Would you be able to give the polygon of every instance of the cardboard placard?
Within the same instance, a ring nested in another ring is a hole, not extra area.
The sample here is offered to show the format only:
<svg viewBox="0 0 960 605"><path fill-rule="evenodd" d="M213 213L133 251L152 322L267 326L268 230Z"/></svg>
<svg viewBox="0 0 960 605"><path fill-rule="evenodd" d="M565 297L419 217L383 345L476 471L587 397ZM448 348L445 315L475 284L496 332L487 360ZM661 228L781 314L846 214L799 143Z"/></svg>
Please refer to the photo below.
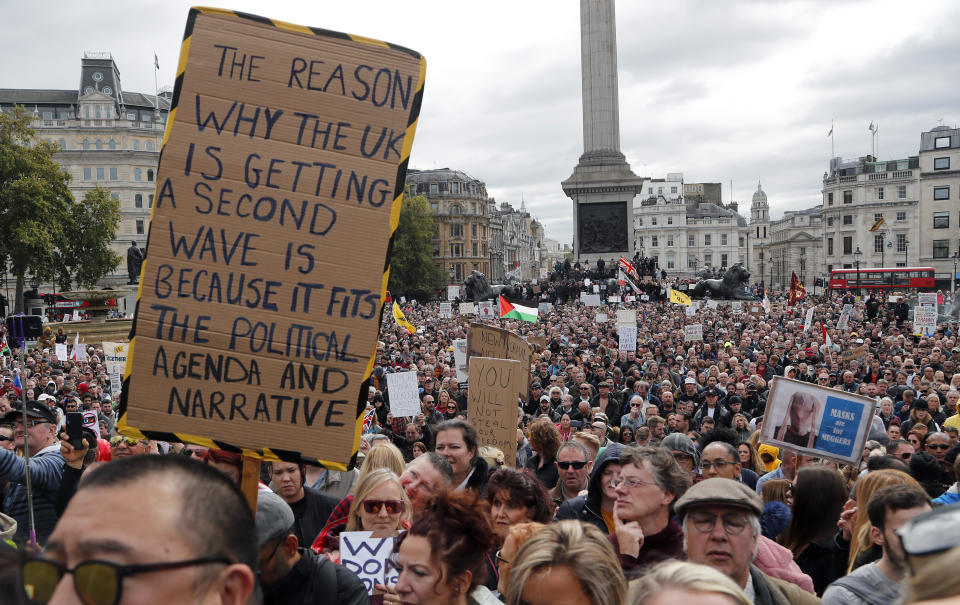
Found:
<svg viewBox="0 0 960 605"><path fill-rule="evenodd" d="M475 356L488 357L502 359L510 359L529 363L533 350L529 343L520 336L506 329L471 322L468 329L468 358Z"/></svg>
<svg viewBox="0 0 960 605"><path fill-rule="evenodd" d="M622 298L618 295L609 295L607 299L610 304L616 303L620 303L621 299Z"/></svg>
<svg viewBox="0 0 960 605"><path fill-rule="evenodd" d="M118 427L123 433L231 445L250 455L321 462L332 469L346 469L357 449L385 294L387 249L401 208L405 173L422 98L426 62L418 53L370 39L284 23L228 10L193 8L189 14L157 178L157 188L128 361Z"/></svg>
<svg viewBox="0 0 960 605"><path fill-rule="evenodd" d="M483 301L478 303L477 304L477 313L481 318L488 319L492 319L496 317L494 305L493 301Z"/></svg>
<svg viewBox="0 0 960 605"><path fill-rule="evenodd" d="M918 304L923 305L937 305L938 301L938 296L936 292L919 292L918 295Z"/></svg>
<svg viewBox="0 0 960 605"><path fill-rule="evenodd" d="M548 271L546 267L541 267L539 271L540 280L541 279L547 279L548 275Z"/></svg>
<svg viewBox="0 0 960 605"><path fill-rule="evenodd" d="M539 348L540 350L544 350L546 347L546 338L542 336L527 336L526 340L532 345Z"/></svg>
<svg viewBox="0 0 960 605"><path fill-rule="evenodd" d="M847 464L859 463L874 415L875 401L870 398L778 376L772 380L765 410L760 442L787 448L802 454L819 456Z"/></svg>
<svg viewBox="0 0 960 605"><path fill-rule="evenodd" d="M697 341L703 341L703 331L702 324L693 324L684 326L684 342Z"/></svg>
<svg viewBox="0 0 960 605"><path fill-rule="evenodd" d="M452 303L440 303L439 316L442 318L452 318L453 315L452 310Z"/></svg>
<svg viewBox="0 0 960 605"><path fill-rule="evenodd" d="M596 321L599 323L605 323L607 322L609 318L607 313L597 313L596 316Z"/></svg>
<svg viewBox="0 0 960 605"><path fill-rule="evenodd" d="M460 294L460 285L448 285L447 292L447 297L448 301L454 301Z"/></svg>
<svg viewBox="0 0 960 605"><path fill-rule="evenodd" d="M601 301L601 297L597 294L593 294L581 293L581 301L585 306L590 307L597 307L602 305Z"/></svg>
<svg viewBox="0 0 960 605"><path fill-rule="evenodd" d="M453 341L452 345L454 349L454 361L456 368L458 382L462 383L468 380L468 369L467 362L468 358L467 349L467 339L458 339Z"/></svg>
<svg viewBox="0 0 960 605"><path fill-rule="evenodd" d="M622 325L618 327L618 350L630 352L631 351L635 352L637 348L637 326Z"/></svg>
<svg viewBox="0 0 960 605"><path fill-rule="evenodd" d="M852 312L853 306L852 304L845 304L842 308L841 314L836 327L838 331L839 330L846 330L848 327L850 317Z"/></svg>
<svg viewBox="0 0 960 605"><path fill-rule="evenodd" d="M712 300L706 300L706 304L709 309L717 309L718 307L718 301L710 299Z"/></svg>
<svg viewBox="0 0 960 605"><path fill-rule="evenodd" d="M868 352L868 349L864 344L850 349L847 349L841 352L841 360L845 363L855 360L864 361Z"/></svg>
<svg viewBox="0 0 960 605"><path fill-rule="evenodd" d="M633 295L627 295L624 297L624 301L628 303L634 302L637 298Z"/></svg>
<svg viewBox="0 0 960 605"><path fill-rule="evenodd" d="M647 294L641 294L640 296L640 300L644 302L648 302L650 299L649 295Z"/></svg>
<svg viewBox="0 0 960 605"><path fill-rule="evenodd" d="M637 318L636 311L630 309L625 310L617 310L617 322L618 326L637 326Z"/></svg>
<svg viewBox="0 0 960 605"><path fill-rule="evenodd" d="M698 309L698 305L699 301L698 301L693 304L685 306L684 310L686 317L694 317Z"/></svg>
<svg viewBox="0 0 960 605"><path fill-rule="evenodd" d="M66 344L56 343L55 346L55 353L58 360L64 362L68 360L68 352Z"/></svg>
<svg viewBox="0 0 960 605"><path fill-rule="evenodd" d="M77 362L84 362L88 360L88 354L86 345L83 343L76 343L71 350L71 355L74 356Z"/></svg>
<svg viewBox="0 0 960 605"><path fill-rule="evenodd" d="M936 331L937 319L937 306L918 305L914 308L913 331L916 334L931 335Z"/></svg>
<svg viewBox="0 0 960 605"><path fill-rule="evenodd" d="M461 315L472 315L476 313L475 304L472 302L459 303L458 310Z"/></svg>
<svg viewBox="0 0 960 605"><path fill-rule="evenodd" d="M122 367L115 364L108 366L108 373L111 383L111 394L114 396L120 396L122 389L122 381L123 367Z"/></svg>
<svg viewBox="0 0 960 605"><path fill-rule="evenodd" d="M374 594L374 585L382 585L395 584L398 579L398 572L392 562L392 555L395 537L373 538L371 531L340 532L340 564L355 574L363 583L369 596Z"/></svg>
<svg viewBox="0 0 960 605"><path fill-rule="evenodd" d="M811 307L807 310L804 321L803 332L808 332L811 326L813 321L813 317L815 308Z"/></svg>
<svg viewBox="0 0 960 605"><path fill-rule="evenodd" d="M553 303L547 302L540 302L538 305L538 311L541 313L551 313L553 310Z"/></svg>
<svg viewBox="0 0 960 605"><path fill-rule="evenodd" d="M506 359L494 359L486 357L471 357L469 370L468 415L471 423L477 428L480 444L496 446L503 452L506 465L515 467L517 439L517 417L518 393L525 397L528 389L529 379L529 372L526 365L518 361Z"/></svg>
<svg viewBox="0 0 960 605"><path fill-rule="evenodd" d="M742 302L738 301L730 302L730 306L733 313L738 315L743 313L743 306Z"/></svg>
<svg viewBox="0 0 960 605"><path fill-rule="evenodd" d="M422 412L420 403L417 371L386 373L387 388L389 396L389 407L394 417L405 417L416 416Z"/></svg>

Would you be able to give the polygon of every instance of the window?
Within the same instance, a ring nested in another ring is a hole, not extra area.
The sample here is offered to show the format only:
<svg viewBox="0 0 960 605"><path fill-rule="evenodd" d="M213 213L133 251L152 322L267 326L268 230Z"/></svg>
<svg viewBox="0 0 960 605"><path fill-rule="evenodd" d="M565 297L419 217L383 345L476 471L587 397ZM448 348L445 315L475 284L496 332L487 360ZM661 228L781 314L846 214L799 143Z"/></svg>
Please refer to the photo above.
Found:
<svg viewBox="0 0 960 605"><path fill-rule="evenodd" d="M667 268L670 269L674 269L675 267L675 262L673 258L668 258L667 263Z"/></svg>
<svg viewBox="0 0 960 605"><path fill-rule="evenodd" d="M875 213L874 216L874 223L878 222L879 221L884 218L883 215L883 213Z"/></svg>
<svg viewBox="0 0 960 605"><path fill-rule="evenodd" d="M134 170L134 180L137 181L142 181L142 169L139 167L135 167Z"/></svg>
<svg viewBox="0 0 960 605"><path fill-rule="evenodd" d="M712 265L712 254L705 254L704 257L704 261L705 265L710 266Z"/></svg>
<svg viewBox="0 0 960 605"><path fill-rule="evenodd" d="M149 140L147 140L145 145L146 151L150 152L154 151L154 145L153 141Z"/></svg>
<svg viewBox="0 0 960 605"><path fill-rule="evenodd" d="M677 192L677 188L678 187L675 186L671 187L671 192L672 194L676 194Z"/></svg>
<svg viewBox="0 0 960 605"><path fill-rule="evenodd" d="M471 204L471 213L473 214L477 214L477 209L476 204L477 203L473 202Z"/></svg>
<svg viewBox="0 0 960 605"><path fill-rule="evenodd" d="M896 248L897 252L905 252L907 249L907 238L906 234L896 234Z"/></svg>
<svg viewBox="0 0 960 605"><path fill-rule="evenodd" d="M667 223L668 225L672 225L673 223L673 216L668 216L667 219Z"/></svg>
<svg viewBox="0 0 960 605"><path fill-rule="evenodd" d="M939 240L933 240L933 258L938 259L944 259L949 257L949 239L941 239Z"/></svg>
<svg viewBox="0 0 960 605"><path fill-rule="evenodd" d="M721 245L724 246L728 245L728 235L726 234L721 234Z"/></svg>
<svg viewBox="0 0 960 605"><path fill-rule="evenodd" d="M475 241L472 244L472 254L475 258L478 254L478 245Z"/></svg>
<svg viewBox="0 0 960 605"><path fill-rule="evenodd" d="M689 235L688 236L688 247L694 247L695 245L695 236L691 234Z"/></svg>
<svg viewBox="0 0 960 605"><path fill-rule="evenodd" d="M154 178L154 172L152 169L148 169L147 172L147 181L149 182L153 182Z"/></svg>
<svg viewBox="0 0 960 605"><path fill-rule="evenodd" d="M456 216L458 216L462 214L462 210L460 206L457 204L453 204L450 208L450 214Z"/></svg>
<svg viewBox="0 0 960 605"><path fill-rule="evenodd" d="M136 121L136 113L134 112L127 112L126 115L126 119L129 121Z"/></svg>
<svg viewBox="0 0 960 605"><path fill-rule="evenodd" d="M687 266L688 268L695 269L697 266L697 259L694 257L688 257Z"/></svg>
<svg viewBox="0 0 960 605"><path fill-rule="evenodd" d="M950 157L941 157L937 158L934 158L934 170L945 170L950 168Z"/></svg>
<svg viewBox="0 0 960 605"><path fill-rule="evenodd" d="M139 194L135 194L134 204L135 208L143 208L143 199L142 194L137 193Z"/></svg>
<svg viewBox="0 0 960 605"><path fill-rule="evenodd" d="M833 192L828 192L827 194L827 198L828 206L832 206L834 202L833 196Z"/></svg>
<svg viewBox="0 0 960 605"><path fill-rule="evenodd" d="M852 254L853 250L853 238L850 236L844 236L843 239L843 254L847 255Z"/></svg>
<svg viewBox="0 0 960 605"><path fill-rule="evenodd" d="M643 243L644 239L643 236L641 236L637 238L635 247L639 250L643 248Z"/></svg>
<svg viewBox="0 0 960 605"><path fill-rule="evenodd" d="M104 167L98 167L96 168L97 180L101 181L105 180L106 176L106 172Z"/></svg>
<svg viewBox="0 0 960 605"><path fill-rule="evenodd" d="M833 255L834 253L834 240L831 236L830 238L827 238L827 254L829 255Z"/></svg>
<svg viewBox="0 0 960 605"><path fill-rule="evenodd" d="M655 236L651 236L651 247L658 247L658 236L654 235Z"/></svg>
<svg viewBox="0 0 960 605"><path fill-rule="evenodd" d="M940 229L949 228L949 212L945 211L939 212L933 212L933 229Z"/></svg>
<svg viewBox="0 0 960 605"><path fill-rule="evenodd" d="M471 229L472 237L476 238L477 236L477 226L475 223L471 225Z"/></svg>
<svg viewBox="0 0 960 605"><path fill-rule="evenodd" d="M949 135L944 137L936 137L934 143L934 149L942 149L950 147L950 139Z"/></svg>
<svg viewBox="0 0 960 605"><path fill-rule="evenodd" d="M897 188L897 198L900 199L906 199L907 195L907 189L906 185L898 185Z"/></svg>
<svg viewBox="0 0 960 605"><path fill-rule="evenodd" d="M114 139L110 139L108 143L108 148L111 150L116 150L117 148L117 143Z"/></svg>
<svg viewBox="0 0 960 605"><path fill-rule="evenodd" d="M844 215L843 218L843 225L852 225L853 223L853 215Z"/></svg>
<svg viewBox="0 0 960 605"><path fill-rule="evenodd" d="M876 199L879 200L883 200L884 198L884 187L877 187L876 190Z"/></svg>
<svg viewBox="0 0 960 605"><path fill-rule="evenodd" d="M433 195L437 195L438 193L438 184L436 183L430 183L430 194Z"/></svg>
<svg viewBox="0 0 960 605"><path fill-rule="evenodd" d="M831 227L834 225L834 217L830 216L832 217L828 217L827 221L827 225Z"/></svg>
<svg viewBox="0 0 960 605"><path fill-rule="evenodd" d="M461 224L454 223L450 225L450 237L463 237L463 225Z"/></svg>
<svg viewBox="0 0 960 605"><path fill-rule="evenodd" d="M874 253L883 253L883 243L884 237L881 235L874 235Z"/></svg>
<svg viewBox="0 0 960 605"><path fill-rule="evenodd" d="M738 246L740 247L744 247L745 245L745 240L743 236L739 237L739 241Z"/></svg>
<svg viewBox="0 0 960 605"><path fill-rule="evenodd" d="M704 245L706 246L710 246L712 241L712 238L711 234L704 234Z"/></svg>
<svg viewBox="0 0 960 605"><path fill-rule="evenodd" d="M97 105L98 106L94 106L94 110L95 114L94 117L99 120L102 116L101 106Z"/></svg>
<svg viewBox="0 0 960 605"><path fill-rule="evenodd" d="M653 193L653 189L652 187L648 187L648 195L652 195Z"/></svg>
<svg viewBox="0 0 960 605"><path fill-rule="evenodd" d="M440 193L448 193L449 191L449 183L447 182L440 182L439 185L439 189Z"/></svg>
<svg viewBox="0 0 960 605"><path fill-rule="evenodd" d="M636 220L638 220L638 224L639 226L643 226L643 219L644 218L640 217Z"/></svg>
<svg viewBox="0 0 960 605"><path fill-rule="evenodd" d="M898 211L896 214L896 220L899 221L905 221L906 219L906 212L904 211Z"/></svg>
<svg viewBox="0 0 960 605"><path fill-rule="evenodd" d="M933 192L933 200L948 200L950 196L949 193L949 186L942 186L940 187L934 187Z"/></svg>
<svg viewBox="0 0 960 605"><path fill-rule="evenodd" d="M667 237L667 244L665 244L669 247L674 247L674 239L672 235L671 235Z"/></svg>
<svg viewBox="0 0 960 605"><path fill-rule="evenodd" d="M434 201L433 200L430 204L432 211L434 214L438 214L439 210L439 206L438 202Z"/></svg>
<svg viewBox="0 0 960 605"><path fill-rule="evenodd" d="M853 191L851 190L846 190L844 191L843 192L843 202L844 204L848 204L852 203L853 199Z"/></svg>
<svg viewBox="0 0 960 605"><path fill-rule="evenodd" d="M62 138L58 141L59 146L61 150L66 150L67 148L67 144L66 139Z"/></svg>
<svg viewBox="0 0 960 605"><path fill-rule="evenodd" d="M451 182L450 185L450 190L451 194L459 194L460 192L460 183L458 182Z"/></svg>
<svg viewBox="0 0 960 605"><path fill-rule="evenodd" d="M148 208L153 208L154 198L154 194L149 194L148 197Z"/></svg>
<svg viewBox="0 0 960 605"><path fill-rule="evenodd" d="M90 143L88 139L84 138L81 143L81 146L83 150L89 150L90 148Z"/></svg>
<svg viewBox="0 0 960 605"><path fill-rule="evenodd" d="M98 150L103 150L103 144L102 140L98 139L95 142L95 149Z"/></svg>
<svg viewBox="0 0 960 605"><path fill-rule="evenodd" d="M143 219L137 219L136 222L136 234L139 235L143 235L145 232L144 227L145 229L145 223Z"/></svg>
<svg viewBox="0 0 960 605"><path fill-rule="evenodd" d="M134 151L140 151L140 141L135 139L134 139L132 143L132 147Z"/></svg>
<svg viewBox="0 0 960 605"><path fill-rule="evenodd" d="M110 180L113 181L117 181L118 179L118 168L116 167L110 167L109 170Z"/></svg>
<svg viewBox="0 0 960 605"><path fill-rule="evenodd" d="M86 180L91 180L92 178L92 169L89 167L84 167L83 170L83 179Z"/></svg>
<svg viewBox="0 0 960 605"><path fill-rule="evenodd" d="M657 224L657 217L655 216L651 218L651 225L656 226Z"/></svg>
<svg viewBox="0 0 960 605"><path fill-rule="evenodd" d="M728 256L726 253L722 253L724 254L721 254L721 267L727 267L728 263Z"/></svg>

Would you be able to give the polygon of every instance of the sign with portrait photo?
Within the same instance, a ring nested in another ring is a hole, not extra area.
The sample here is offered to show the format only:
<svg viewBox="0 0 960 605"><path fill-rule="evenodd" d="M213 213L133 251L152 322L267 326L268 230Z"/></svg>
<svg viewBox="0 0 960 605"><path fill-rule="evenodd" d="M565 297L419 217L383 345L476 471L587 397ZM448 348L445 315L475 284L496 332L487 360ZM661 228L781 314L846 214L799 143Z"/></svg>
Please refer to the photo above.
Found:
<svg viewBox="0 0 960 605"><path fill-rule="evenodd" d="M816 456L847 464L859 464L874 415L875 401L870 398L778 376L772 380L760 436L762 443L790 449L800 454Z"/></svg>

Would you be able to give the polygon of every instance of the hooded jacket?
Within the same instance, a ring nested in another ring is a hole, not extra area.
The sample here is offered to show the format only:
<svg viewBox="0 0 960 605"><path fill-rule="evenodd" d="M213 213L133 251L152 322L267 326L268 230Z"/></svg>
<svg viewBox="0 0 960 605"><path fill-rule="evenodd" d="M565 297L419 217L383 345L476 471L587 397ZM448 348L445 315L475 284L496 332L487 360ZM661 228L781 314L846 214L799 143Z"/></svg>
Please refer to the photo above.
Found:
<svg viewBox="0 0 960 605"><path fill-rule="evenodd" d="M564 502L560 507L557 513L557 520L575 519L594 525L606 534L609 533L601 512L602 496L601 478L605 467L612 463L619 463L620 455L625 448L623 444L613 443L599 454L595 463L588 482L587 494Z"/></svg>

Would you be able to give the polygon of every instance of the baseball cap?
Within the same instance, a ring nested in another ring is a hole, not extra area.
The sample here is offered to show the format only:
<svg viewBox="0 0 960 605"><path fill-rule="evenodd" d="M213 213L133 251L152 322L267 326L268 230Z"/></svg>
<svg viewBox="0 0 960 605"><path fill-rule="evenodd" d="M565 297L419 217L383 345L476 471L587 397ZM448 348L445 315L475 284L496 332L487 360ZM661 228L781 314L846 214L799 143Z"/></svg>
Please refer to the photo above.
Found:
<svg viewBox="0 0 960 605"><path fill-rule="evenodd" d="M539 381L535 381L531 382L530 387L532 389L537 389L542 388L542 386Z"/></svg>
<svg viewBox="0 0 960 605"><path fill-rule="evenodd" d="M256 520L257 542L258 548L262 548L268 541L288 534L293 526L295 520L293 512L289 505L276 493L264 490L258 491Z"/></svg>
<svg viewBox="0 0 960 605"><path fill-rule="evenodd" d="M719 390L718 390L714 388L710 388L705 390L704 395L707 396L719 396L720 394Z"/></svg>
<svg viewBox="0 0 960 605"><path fill-rule="evenodd" d="M689 509L705 505L719 505L740 508L759 516L763 514L763 502L760 495L743 483L725 478L710 478L702 481L694 485L684 493L675 505L675 511L682 520Z"/></svg>
<svg viewBox="0 0 960 605"><path fill-rule="evenodd" d="M684 380L684 384L697 384L696 380L692 378L689 377Z"/></svg>
<svg viewBox="0 0 960 605"><path fill-rule="evenodd" d="M54 424L57 422L56 412L44 403L35 400L31 400L23 404L18 405L3 417L3 422L10 423L22 418L24 414L24 404L26 407L26 413L27 417L41 419Z"/></svg>

